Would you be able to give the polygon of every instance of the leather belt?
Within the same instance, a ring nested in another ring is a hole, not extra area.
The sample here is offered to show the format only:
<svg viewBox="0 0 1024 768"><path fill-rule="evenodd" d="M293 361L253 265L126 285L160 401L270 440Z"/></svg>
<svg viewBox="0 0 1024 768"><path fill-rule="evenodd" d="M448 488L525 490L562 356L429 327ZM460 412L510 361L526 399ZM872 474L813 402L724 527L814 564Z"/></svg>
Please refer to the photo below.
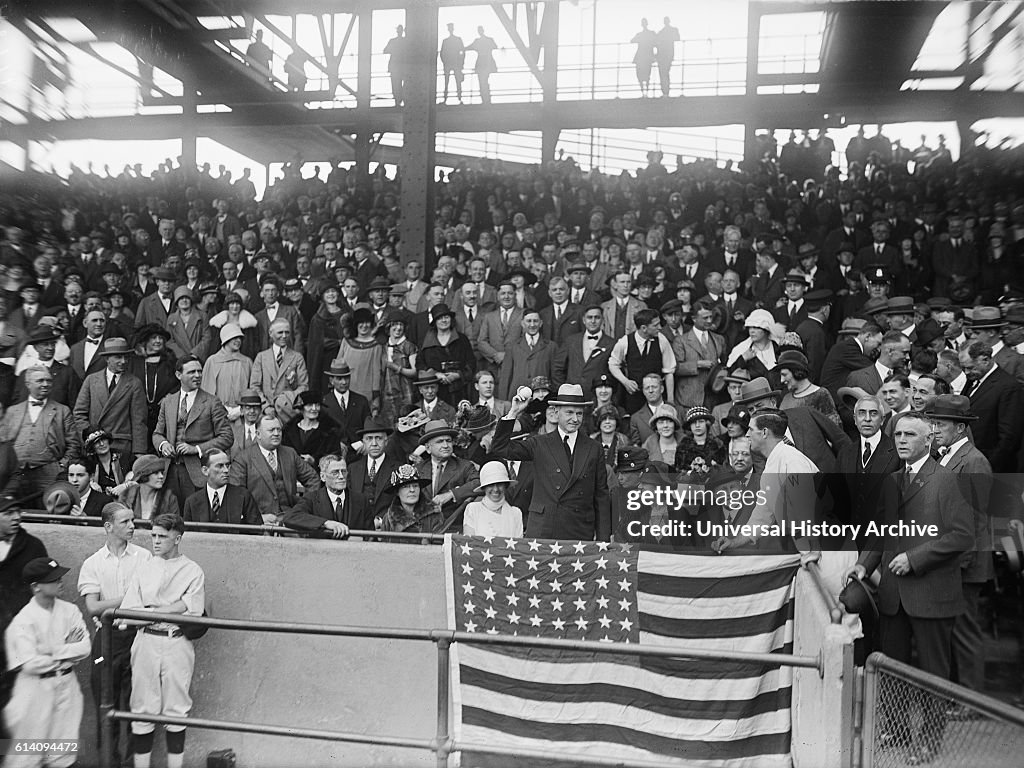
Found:
<svg viewBox="0 0 1024 768"><path fill-rule="evenodd" d="M58 669L43 673L37 676L41 679L44 679L68 675L73 671L73 668L69 667L67 668Z"/></svg>
<svg viewBox="0 0 1024 768"><path fill-rule="evenodd" d="M145 633L168 638L184 637L183 632L178 627L165 629L150 626L146 626L141 630Z"/></svg>

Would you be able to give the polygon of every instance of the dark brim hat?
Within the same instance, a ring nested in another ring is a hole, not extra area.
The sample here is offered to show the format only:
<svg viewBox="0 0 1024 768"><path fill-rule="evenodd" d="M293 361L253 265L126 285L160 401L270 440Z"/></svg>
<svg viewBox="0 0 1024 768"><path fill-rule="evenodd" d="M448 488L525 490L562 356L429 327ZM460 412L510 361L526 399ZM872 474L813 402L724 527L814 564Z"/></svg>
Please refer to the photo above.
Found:
<svg viewBox="0 0 1024 768"><path fill-rule="evenodd" d="M531 272L521 267L519 267L508 272L505 276L506 279L510 279L515 276L522 276L524 279L524 285L528 287L534 285L537 281L537 277Z"/></svg>
<svg viewBox="0 0 1024 768"><path fill-rule="evenodd" d="M721 424L727 428L734 420L744 426L748 426L751 418L751 414L749 410L740 406L734 405L729 411L726 416L721 419Z"/></svg>
<svg viewBox="0 0 1024 768"><path fill-rule="evenodd" d="M739 482L743 478L730 467L726 466L720 466L715 468L706 476L703 487L707 490L711 490L727 484L731 482Z"/></svg>
<svg viewBox="0 0 1024 768"><path fill-rule="evenodd" d="M978 419L976 415L972 414L970 409L971 405L969 398L962 395L954 395L950 394L937 396L924 410L924 415L932 419L948 421L953 421L966 423Z"/></svg>
<svg viewBox="0 0 1024 768"><path fill-rule="evenodd" d="M101 428L93 428L91 427L83 431L83 441L86 448L90 448L94 443L102 439L112 440L113 439L109 432Z"/></svg>
<svg viewBox="0 0 1024 768"><path fill-rule="evenodd" d="M299 394L296 399L298 404L302 406L315 405L319 405L321 402L321 395L317 392L306 390Z"/></svg>
<svg viewBox="0 0 1024 768"><path fill-rule="evenodd" d="M566 275L575 272L585 272L590 275L592 272L591 268L584 262L575 262L568 265L565 270Z"/></svg>
<svg viewBox="0 0 1024 768"><path fill-rule="evenodd" d="M431 478L419 476L416 468L409 464L404 464L392 472L389 481L388 486L389 490L395 490L409 484L417 484L422 487L431 484Z"/></svg>
<svg viewBox="0 0 1024 768"><path fill-rule="evenodd" d="M393 428L381 421L370 418L364 422L363 427L356 431L356 435L361 439L365 434L378 433L390 434L394 432Z"/></svg>
<svg viewBox="0 0 1024 768"><path fill-rule="evenodd" d="M426 423L423 428L423 433L418 441L419 445L426 445L429 441L438 437L447 436L456 437L458 434L458 430L450 426L446 421L438 419L439 420L432 420Z"/></svg>
<svg viewBox="0 0 1024 768"><path fill-rule="evenodd" d="M33 344L55 342L59 337L59 333L53 328L47 325L38 325L29 336L28 343Z"/></svg>
<svg viewBox="0 0 1024 768"><path fill-rule="evenodd" d="M174 272L167 268L162 267L156 269L151 272L151 277L155 280L160 280L174 282L177 278Z"/></svg>
<svg viewBox="0 0 1024 768"><path fill-rule="evenodd" d="M261 397L257 390L248 389L243 391L238 401L240 406L262 406L263 402Z"/></svg>
<svg viewBox="0 0 1024 768"><path fill-rule="evenodd" d="M431 308L429 315L429 324L434 325L438 319L445 316L450 316L454 321L455 314L448 306L447 304L441 303Z"/></svg>
<svg viewBox="0 0 1024 768"><path fill-rule="evenodd" d="M863 613L878 616L878 609L874 593L874 587L855 576L848 582L839 595L839 600L848 613L855 614Z"/></svg>
<svg viewBox="0 0 1024 768"><path fill-rule="evenodd" d="M615 471L622 472L643 471L649 460L649 452L642 447L628 446L617 450L616 456Z"/></svg>
<svg viewBox="0 0 1024 768"><path fill-rule="evenodd" d="M375 277L367 287L367 291L383 290L390 291L391 287L391 283L387 278L379 277Z"/></svg>
<svg viewBox="0 0 1024 768"><path fill-rule="evenodd" d="M439 385L440 381L435 371L431 370L418 372L416 380L413 382L415 386Z"/></svg>
<svg viewBox="0 0 1024 768"><path fill-rule="evenodd" d="M152 323L140 327L136 332L133 340L136 345L143 344L154 336L162 336L166 342L170 340L170 334L165 328L158 324Z"/></svg>
<svg viewBox="0 0 1024 768"><path fill-rule="evenodd" d="M778 399L781 395L781 391L772 389L767 379L763 377L759 377L747 383L742 386L741 397L737 400L735 404L740 405L744 405L762 400L770 397Z"/></svg>

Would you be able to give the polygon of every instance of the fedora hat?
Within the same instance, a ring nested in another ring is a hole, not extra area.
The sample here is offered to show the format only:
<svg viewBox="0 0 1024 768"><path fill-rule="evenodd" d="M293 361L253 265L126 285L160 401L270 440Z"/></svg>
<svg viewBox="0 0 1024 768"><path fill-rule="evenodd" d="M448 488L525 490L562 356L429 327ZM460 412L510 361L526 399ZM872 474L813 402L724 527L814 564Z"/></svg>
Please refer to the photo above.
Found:
<svg viewBox="0 0 1024 768"><path fill-rule="evenodd" d="M834 294L830 289L825 288L808 292L804 298L809 309L816 309L831 304Z"/></svg>
<svg viewBox="0 0 1024 768"><path fill-rule="evenodd" d="M78 491L67 482L59 481L49 488L43 496L43 505L48 514L63 515L69 515L73 507L80 505L81 501Z"/></svg>
<svg viewBox="0 0 1024 768"><path fill-rule="evenodd" d="M783 280L783 283L798 283L804 285L806 289L811 287L811 283L808 277L802 272L796 269L792 269L787 272Z"/></svg>
<svg viewBox="0 0 1024 768"><path fill-rule="evenodd" d="M858 335L867 323L867 320L863 318L849 317L844 319L837 335Z"/></svg>
<svg viewBox="0 0 1024 768"><path fill-rule="evenodd" d="M381 290L390 291L391 287L391 282L386 278L378 276L373 279L366 289L368 291Z"/></svg>
<svg viewBox="0 0 1024 768"><path fill-rule="evenodd" d="M736 383L743 384L748 382L751 380L749 372L743 368L739 368L725 376L725 382L730 383Z"/></svg>
<svg viewBox="0 0 1024 768"><path fill-rule="evenodd" d="M396 490L402 486L415 483L421 486L425 486L431 483L431 478L427 477L420 477L415 467L410 464L403 464L391 473L388 486L390 490Z"/></svg>
<svg viewBox="0 0 1024 768"><path fill-rule="evenodd" d="M463 429L472 433L480 433L488 431L495 424L497 420L495 416L487 406L483 405L471 405L467 412Z"/></svg>
<svg viewBox="0 0 1024 768"><path fill-rule="evenodd" d="M450 425L444 419L436 419L427 422L423 428L423 433L418 441L419 445L425 445L431 440L438 437L446 436L456 437L459 431Z"/></svg>
<svg viewBox="0 0 1024 768"><path fill-rule="evenodd" d="M781 390L773 390L767 379L763 377L759 377L742 385L740 398L734 403L738 405L743 405L759 401L770 397L776 399L782 395Z"/></svg>
<svg viewBox="0 0 1024 768"><path fill-rule="evenodd" d="M1008 324L1019 325L1024 325L1024 306L1016 305L1017 306L1012 306L1007 310L1006 321Z"/></svg>
<svg viewBox="0 0 1024 768"><path fill-rule="evenodd" d="M55 342L60 336L55 329L47 325L38 325L28 337L28 344L38 344L51 342Z"/></svg>
<svg viewBox="0 0 1024 768"><path fill-rule="evenodd" d="M592 274L592 269L584 262L573 262L566 267L565 272L566 274L570 274L574 272L585 272L588 274Z"/></svg>
<svg viewBox="0 0 1024 768"><path fill-rule="evenodd" d="M871 316L882 313L888 306L888 302L886 299L879 297L874 297L867 300L861 308L860 313L862 317L867 316Z"/></svg>
<svg viewBox="0 0 1024 768"><path fill-rule="evenodd" d="M995 307L983 306L979 306L974 308L971 314L971 328L976 329L991 329L1003 327L1007 324L1002 318L999 309Z"/></svg>
<svg viewBox="0 0 1024 768"><path fill-rule="evenodd" d="M339 363L332 360L330 366L322 372L329 377L351 377L351 370L348 364L344 362Z"/></svg>
<svg viewBox="0 0 1024 768"><path fill-rule="evenodd" d="M263 401L258 391L254 389L245 389L239 398L239 406L263 406Z"/></svg>
<svg viewBox="0 0 1024 768"><path fill-rule="evenodd" d="M797 250L797 257L799 261L802 258L820 253L820 249L812 243L808 242L800 245Z"/></svg>
<svg viewBox="0 0 1024 768"><path fill-rule="evenodd" d="M241 328L237 323L227 323L220 329L220 342L223 347L227 342L237 338L244 338L244 333Z"/></svg>
<svg viewBox="0 0 1024 768"><path fill-rule="evenodd" d="M489 461L483 465L479 473L479 486L475 488L474 493L483 493L487 486L500 483L509 484L511 481L506 465L500 461Z"/></svg>
<svg viewBox="0 0 1024 768"><path fill-rule="evenodd" d="M553 398L549 397L546 405L563 406L588 406L593 404L593 400L588 400L584 397L582 386L578 384L567 384L560 385L557 393Z"/></svg>
<svg viewBox="0 0 1024 768"><path fill-rule="evenodd" d="M415 386L439 385L440 381L437 376L436 372L432 369L428 369L427 371L417 371L417 376L414 382Z"/></svg>
<svg viewBox="0 0 1024 768"><path fill-rule="evenodd" d="M126 339L119 337L106 338L102 343L99 353L100 356L127 355L131 354L131 350Z"/></svg>
<svg viewBox="0 0 1024 768"><path fill-rule="evenodd" d="M930 418L940 420L962 422L966 423L978 419L976 415L972 414L970 408L971 404L968 396L948 394L938 396L925 408L924 414Z"/></svg>
<svg viewBox="0 0 1024 768"><path fill-rule="evenodd" d="M865 397L869 397L872 395L860 386L850 387L845 386L838 389L837 393L841 402L851 409L855 407L857 401Z"/></svg>
<svg viewBox="0 0 1024 768"><path fill-rule="evenodd" d="M880 310L881 314L890 315L890 314L907 315L913 315L915 310L913 298L909 296L897 296L888 299L885 308Z"/></svg>
<svg viewBox="0 0 1024 768"><path fill-rule="evenodd" d="M385 435L393 433L394 430L388 425L382 421L371 417L366 419L362 428L356 431L356 434L361 440L364 435L372 433L384 433Z"/></svg>
<svg viewBox="0 0 1024 768"><path fill-rule="evenodd" d="M165 267L161 267L151 271L151 277L155 280L160 280L174 282L177 278L173 271Z"/></svg>

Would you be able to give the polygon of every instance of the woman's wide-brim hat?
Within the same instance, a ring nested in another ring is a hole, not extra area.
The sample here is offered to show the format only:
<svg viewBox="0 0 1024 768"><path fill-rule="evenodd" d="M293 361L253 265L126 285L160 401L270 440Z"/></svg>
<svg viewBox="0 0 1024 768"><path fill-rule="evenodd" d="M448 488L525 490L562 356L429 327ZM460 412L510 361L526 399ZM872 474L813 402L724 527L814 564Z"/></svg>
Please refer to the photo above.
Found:
<svg viewBox="0 0 1024 768"><path fill-rule="evenodd" d="M434 306L430 311L430 324L432 325L436 324L437 320L445 316L450 316L454 321L455 314L448 306L447 304L442 303Z"/></svg>
<svg viewBox="0 0 1024 768"><path fill-rule="evenodd" d="M421 445L426 445L430 440L444 436L450 436L454 438L458 434L458 430L451 426L447 422L442 419L428 421L423 428L423 433L418 442Z"/></svg>
<svg viewBox="0 0 1024 768"><path fill-rule="evenodd" d="M769 333L772 331L775 322L773 317L768 311L761 309L754 309L744 321L744 328L757 328Z"/></svg>
<svg viewBox="0 0 1024 768"><path fill-rule="evenodd" d="M166 465L165 460L154 455L142 455L136 459L132 466L132 475L137 481L141 478L146 478L155 473L166 471Z"/></svg>
<svg viewBox="0 0 1024 768"><path fill-rule="evenodd" d="M678 414L673 406L663 403L657 407L649 420L649 426L654 429L658 421L665 419L670 420L674 425L676 429L680 429L681 425Z"/></svg>
<svg viewBox="0 0 1024 768"><path fill-rule="evenodd" d="M588 406L593 404L593 401L585 398L583 391L582 386L578 384L562 384L559 388L557 394L553 397L548 398L547 405L552 406Z"/></svg>
<svg viewBox="0 0 1024 768"><path fill-rule="evenodd" d="M474 489L474 493L483 493L486 487L494 484L503 483L507 484L512 482L505 464L500 461L491 461L484 464L479 473L479 486Z"/></svg>
<svg viewBox="0 0 1024 768"><path fill-rule="evenodd" d="M422 487L431 483L431 478L427 477L420 477L415 467L410 464L403 464L391 473L389 480L389 490L396 490L408 484L417 484Z"/></svg>

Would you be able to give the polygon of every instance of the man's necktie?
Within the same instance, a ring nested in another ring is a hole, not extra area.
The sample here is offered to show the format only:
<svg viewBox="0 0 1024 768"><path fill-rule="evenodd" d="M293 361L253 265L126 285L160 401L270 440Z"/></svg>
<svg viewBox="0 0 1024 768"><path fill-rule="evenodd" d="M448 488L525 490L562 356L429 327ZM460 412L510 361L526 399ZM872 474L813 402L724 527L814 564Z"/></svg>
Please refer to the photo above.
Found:
<svg viewBox="0 0 1024 768"><path fill-rule="evenodd" d="M45 401L39 400L30 400L29 402L31 406L36 407L41 407L43 406Z"/></svg>
<svg viewBox="0 0 1024 768"><path fill-rule="evenodd" d="M117 384L117 376L112 374L111 380L108 386L108 394L113 392Z"/></svg>
<svg viewBox="0 0 1024 768"><path fill-rule="evenodd" d="M375 481L375 479L377 472L376 459L370 459L368 474L368 478L371 484Z"/></svg>
<svg viewBox="0 0 1024 768"><path fill-rule="evenodd" d="M646 356L649 354L651 341L652 340L648 339L645 342L643 351L643 355ZM568 440L568 438L565 439Z"/></svg>
<svg viewBox="0 0 1024 768"><path fill-rule="evenodd" d="M511 481L515 482L517 479L517 474L514 463L509 462L509 476Z"/></svg>
<svg viewBox="0 0 1024 768"><path fill-rule="evenodd" d="M796 312L797 312L795 304L791 303L790 305L789 318L791 322L795 319Z"/></svg>
<svg viewBox="0 0 1024 768"><path fill-rule="evenodd" d="M439 492L440 480L444 467L444 463L434 463L434 473L432 487L432 496L436 496Z"/></svg>
<svg viewBox="0 0 1024 768"><path fill-rule="evenodd" d="M567 434L564 438L564 445L566 456L571 467L572 461L572 451L570 443L570 439Z"/></svg>
<svg viewBox="0 0 1024 768"><path fill-rule="evenodd" d="M864 447L862 458L862 466L866 467L869 461L871 454L871 448L870 443L865 442Z"/></svg>
<svg viewBox="0 0 1024 768"><path fill-rule="evenodd" d="M561 307L560 307L555 306L555 311L554 318L557 323L559 321L562 315L562 311Z"/></svg>
<svg viewBox="0 0 1024 768"><path fill-rule="evenodd" d="M221 504L220 503L219 493L215 492L212 498L211 505L211 516L215 521L218 517Z"/></svg>
<svg viewBox="0 0 1024 768"><path fill-rule="evenodd" d="M881 256L883 251L883 247L881 244L877 244L879 245L876 245L876 255Z"/></svg>
<svg viewBox="0 0 1024 768"><path fill-rule="evenodd" d="M267 460L272 472L277 473L278 469L278 462L276 454L276 451L272 451L267 454Z"/></svg>
<svg viewBox="0 0 1024 768"><path fill-rule="evenodd" d="M731 318L734 312L735 303L733 299L727 299L726 301L727 315Z"/></svg>
<svg viewBox="0 0 1024 768"><path fill-rule="evenodd" d="M339 495L336 502L334 509L335 519L339 522L343 522L344 518L344 502L343 497Z"/></svg>
<svg viewBox="0 0 1024 768"><path fill-rule="evenodd" d="M582 291L576 290L574 294L573 302L579 304L582 298Z"/></svg>
<svg viewBox="0 0 1024 768"><path fill-rule="evenodd" d="M501 316L501 322L502 328L504 331L507 327L509 321L509 317L510 313L508 310L503 310Z"/></svg>
<svg viewBox="0 0 1024 768"><path fill-rule="evenodd" d="M187 418L188 411L187 404L187 398L183 393L180 400L180 405L179 412L178 416L179 422L185 422Z"/></svg>
<svg viewBox="0 0 1024 768"><path fill-rule="evenodd" d="M276 356L276 363L278 367L281 367L283 363L283 348L278 348Z"/></svg>
<svg viewBox="0 0 1024 768"><path fill-rule="evenodd" d="M468 308L467 311L467 315L469 323L472 324L474 320L474 312L472 308Z"/></svg>

